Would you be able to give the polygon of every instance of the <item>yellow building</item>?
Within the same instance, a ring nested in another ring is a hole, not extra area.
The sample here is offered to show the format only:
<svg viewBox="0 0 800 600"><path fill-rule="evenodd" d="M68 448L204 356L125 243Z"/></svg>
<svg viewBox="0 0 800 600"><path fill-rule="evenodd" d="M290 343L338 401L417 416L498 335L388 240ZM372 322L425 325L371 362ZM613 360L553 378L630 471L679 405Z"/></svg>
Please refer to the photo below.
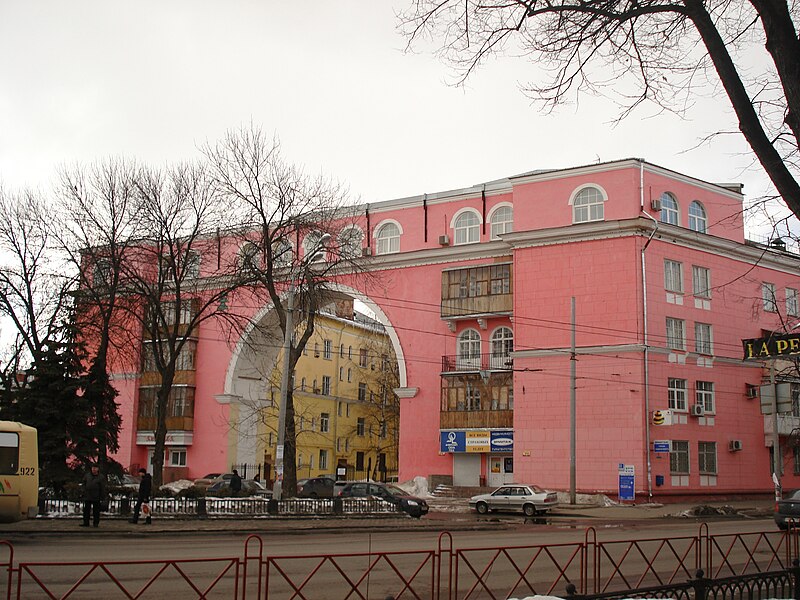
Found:
<svg viewBox="0 0 800 600"><path fill-rule="evenodd" d="M353 311L353 301L344 301L332 306L330 312L322 312L316 316L315 330L296 366L293 383L293 392L297 438L297 479L323 475L336 475L338 469L345 468L344 474L347 479L371 478L377 480L385 480L397 474L399 404L393 390L398 386L397 364L388 335L381 323ZM273 371L260 437L269 473L274 476L274 454L277 438L278 407L280 402L280 370Z"/></svg>

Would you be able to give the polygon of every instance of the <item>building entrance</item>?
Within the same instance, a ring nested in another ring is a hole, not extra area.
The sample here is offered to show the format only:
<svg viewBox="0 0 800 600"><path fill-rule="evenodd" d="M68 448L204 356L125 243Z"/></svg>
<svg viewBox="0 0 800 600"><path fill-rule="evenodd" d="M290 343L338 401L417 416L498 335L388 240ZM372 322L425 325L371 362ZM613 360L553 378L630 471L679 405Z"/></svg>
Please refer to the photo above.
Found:
<svg viewBox="0 0 800 600"><path fill-rule="evenodd" d="M498 487L504 484L514 482L513 467L513 457L509 456L495 455L491 455L488 462L489 464L487 482L490 487Z"/></svg>

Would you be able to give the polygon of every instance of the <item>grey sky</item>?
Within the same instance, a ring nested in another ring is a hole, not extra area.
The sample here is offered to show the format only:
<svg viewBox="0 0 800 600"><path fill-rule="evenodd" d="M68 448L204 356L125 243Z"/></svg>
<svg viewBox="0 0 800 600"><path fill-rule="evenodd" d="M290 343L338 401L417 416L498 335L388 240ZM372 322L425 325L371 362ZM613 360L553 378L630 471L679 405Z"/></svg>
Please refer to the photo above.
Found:
<svg viewBox="0 0 800 600"><path fill-rule="evenodd" d="M119 1L3 0L0 4L0 179L7 187L46 186L60 162L88 162L110 155L124 155L155 164L197 157L196 146L250 120L280 137L287 157L313 172L322 171L348 184L355 199L371 202L455 188L538 168L564 167L635 156L716 183L741 180L749 197L766 191L766 180L757 169L746 170L751 161L739 136L729 136L696 146L708 132L736 129L726 100L699 99L686 120L645 107L615 128L610 123L617 113L609 101L587 98L552 115L542 115L518 89L534 73L523 60L512 58L490 61L462 88L449 87L447 68L428 53L404 54L394 11L405 6L400 0L276 1Z"/></svg>

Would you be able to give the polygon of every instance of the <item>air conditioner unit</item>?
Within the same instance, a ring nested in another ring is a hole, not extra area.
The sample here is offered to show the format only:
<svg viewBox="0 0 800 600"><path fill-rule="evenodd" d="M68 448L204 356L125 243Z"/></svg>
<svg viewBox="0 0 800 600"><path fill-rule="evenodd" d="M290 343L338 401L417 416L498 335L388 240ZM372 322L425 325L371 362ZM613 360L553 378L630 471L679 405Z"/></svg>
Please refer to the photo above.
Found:
<svg viewBox="0 0 800 600"><path fill-rule="evenodd" d="M362 250L362 256L367 257L372 255L371 247L363 247Z"/></svg>
<svg viewBox="0 0 800 600"><path fill-rule="evenodd" d="M651 200L651 206L652 210L656 211L660 211L662 207L661 208L661 203L660 199L655 199Z"/></svg>
<svg viewBox="0 0 800 600"><path fill-rule="evenodd" d="M448 235L440 235L438 239L438 243L441 245L446 246L450 243Z"/></svg>
<svg viewBox="0 0 800 600"><path fill-rule="evenodd" d="M746 398L757 398L759 395L759 386L751 384L747 384L746 391Z"/></svg>
<svg viewBox="0 0 800 600"><path fill-rule="evenodd" d="M733 452L736 451L741 451L743 448L743 444L741 440L730 440L729 445L729 450Z"/></svg>
<svg viewBox="0 0 800 600"><path fill-rule="evenodd" d="M705 413L704 406L700 404L693 404L690 408L690 414L693 416L698 416L696 417L703 416Z"/></svg>

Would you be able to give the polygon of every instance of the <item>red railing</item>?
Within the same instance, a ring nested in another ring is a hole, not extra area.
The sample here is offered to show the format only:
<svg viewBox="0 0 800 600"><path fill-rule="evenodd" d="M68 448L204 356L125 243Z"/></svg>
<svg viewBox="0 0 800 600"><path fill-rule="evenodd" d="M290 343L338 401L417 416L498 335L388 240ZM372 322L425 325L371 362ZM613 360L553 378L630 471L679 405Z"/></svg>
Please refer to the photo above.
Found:
<svg viewBox="0 0 800 600"><path fill-rule="evenodd" d="M699 568L709 577L737 576L786 569L798 555L797 533L792 525L787 532L769 532L711 535L702 523L696 536L600 541L594 528L587 529L582 542L558 544L457 548L451 533L441 533L434 548L404 551L375 551L355 553L283 555L265 553L265 543L259 535L248 536L242 557L206 559L80 562L24 562L15 566L13 545L4 541L8 559L0 565L7 570L5 599L94 597L135 599L154 598L213 598L270 600L398 598L437 600L497 599L533 595L562 595L570 583L582 595L681 583L693 578Z"/></svg>

